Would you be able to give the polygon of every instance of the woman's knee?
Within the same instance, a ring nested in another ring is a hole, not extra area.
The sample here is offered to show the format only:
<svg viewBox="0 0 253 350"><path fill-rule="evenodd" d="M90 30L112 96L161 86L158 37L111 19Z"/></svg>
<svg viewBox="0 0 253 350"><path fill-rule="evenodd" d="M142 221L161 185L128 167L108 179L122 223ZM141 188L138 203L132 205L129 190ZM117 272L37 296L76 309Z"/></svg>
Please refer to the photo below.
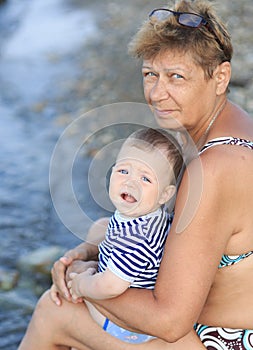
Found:
<svg viewBox="0 0 253 350"><path fill-rule="evenodd" d="M49 291L45 291L38 301L35 308L32 318L32 322L38 324L40 323L43 324L43 327L46 327L45 320L47 320L48 324L52 324L54 317L57 313L53 311L56 309L56 305L51 300Z"/></svg>
<svg viewBox="0 0 253 350"><path fill-rule="evenodd" d="M48 290L44 292L40 298L37 303L35 311L36 310L43 310L48 308L52 308L54 303L52 301L50 297L50 291Z"/></svg>

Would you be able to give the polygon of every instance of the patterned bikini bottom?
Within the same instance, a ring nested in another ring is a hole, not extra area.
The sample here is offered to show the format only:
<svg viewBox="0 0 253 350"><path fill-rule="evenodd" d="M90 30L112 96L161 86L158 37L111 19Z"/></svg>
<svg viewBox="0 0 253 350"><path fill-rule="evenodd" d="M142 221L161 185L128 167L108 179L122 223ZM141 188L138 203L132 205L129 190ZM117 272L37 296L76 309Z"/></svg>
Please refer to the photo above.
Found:
<svg viewBox="0 0 253 350"><path fill-rule="evenodd" d="M205 347L209 350L253 350L253 330L235 329L206 326L198 323L194 327L197 334Z"/></svg>

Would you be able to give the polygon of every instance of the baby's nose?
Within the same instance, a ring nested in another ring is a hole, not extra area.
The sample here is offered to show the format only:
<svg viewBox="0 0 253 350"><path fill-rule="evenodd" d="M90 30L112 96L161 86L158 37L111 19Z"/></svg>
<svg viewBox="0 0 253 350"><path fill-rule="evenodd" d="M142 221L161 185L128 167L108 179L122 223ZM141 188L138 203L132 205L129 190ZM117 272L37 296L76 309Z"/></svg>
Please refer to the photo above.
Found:
<svg viewBox="0 0 253 350"><path fill-rule="evenodd" d="M138 180L134 178L129 178L129 179L125 181L125 185L129 187L139 187L139 180Z"/></svg>

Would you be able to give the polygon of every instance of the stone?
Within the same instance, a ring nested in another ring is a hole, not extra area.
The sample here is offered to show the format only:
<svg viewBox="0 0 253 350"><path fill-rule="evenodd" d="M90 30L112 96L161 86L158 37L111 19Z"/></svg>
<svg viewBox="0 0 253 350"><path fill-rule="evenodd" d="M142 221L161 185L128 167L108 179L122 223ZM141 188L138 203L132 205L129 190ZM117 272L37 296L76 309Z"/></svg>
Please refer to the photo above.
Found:
<svg viewBox="0 0 253 350"><path fill-rule="evenodd" d="M18 281L19 277L19 272L15 270L5 269L7 268L0 267L0 290L7 291L13 289L16 285Z"/></svg>
<svg viewBox="0 0 253 350"><path fill-rule="evenodd" d="M20 270L30 271L31 272L35 272L47 275L50 275L51 269L53 265L53 263L63 255L66 250L66 249L63 248L59 246L49 246L45 247L39 248L38 249L32 252L25 254L21 256L18 262L18 266Z"/></svg>

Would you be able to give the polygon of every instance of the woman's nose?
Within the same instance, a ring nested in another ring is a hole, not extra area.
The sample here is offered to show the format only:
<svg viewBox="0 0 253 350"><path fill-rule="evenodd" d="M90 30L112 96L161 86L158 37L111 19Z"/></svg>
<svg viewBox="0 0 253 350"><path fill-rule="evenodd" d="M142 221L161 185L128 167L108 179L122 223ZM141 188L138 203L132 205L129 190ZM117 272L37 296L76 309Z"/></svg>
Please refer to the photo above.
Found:
<svg viewBox="0 0 253 350"><path fill-rule="evenodd" d="M168 99L170 96L167 85L164 80L160 79L158 79L150 91L150 97L151 101L157 102Z"/></svg>

